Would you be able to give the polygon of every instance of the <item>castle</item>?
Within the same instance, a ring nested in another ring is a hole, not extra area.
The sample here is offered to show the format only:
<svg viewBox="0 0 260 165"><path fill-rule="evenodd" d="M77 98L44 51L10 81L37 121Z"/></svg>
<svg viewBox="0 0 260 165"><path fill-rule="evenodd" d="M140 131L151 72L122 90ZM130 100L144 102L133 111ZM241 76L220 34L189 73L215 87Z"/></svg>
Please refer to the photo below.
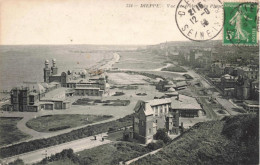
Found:
<svg viewBox="0 0 260 165"><path fill-rule="evenodd" d="M56 60L54 59L53 58L52 63L53 64L51 68L49 68L49 61L47 60L45 61L44 76L44 82L49 83L53 82L57 82L61 84L62 87L73 88L75 91L75 95L85 96L83 95L92 96L101 96L108 92L110 87L104 75L100 75L91 77L87 77L87 71L84 69L76 69L72 71L68 70L67 72L62 72L59 76L58 71L58 69L56 65Z"/></svg>
<svg viewBox="0 0 260 165"><path fill-rule="evenodd" d="M109 85L104 75L100 75L93 77L87 77L87 71L84 69L76 69L72 71L64 72L58 75L58 68L56 65L56 61L57 60L53 59L51 69L49 66L49 60L45 60L44 75L44 82L40 83L36 82L24 82L23 85L24 86L13 88L10 93L11 97L11 103L8 107L14 111L21 111L36 112L40 110L66 109L70 108L71 104L67 98L74 95L87 96L102 96L109 92Z"/></svg>

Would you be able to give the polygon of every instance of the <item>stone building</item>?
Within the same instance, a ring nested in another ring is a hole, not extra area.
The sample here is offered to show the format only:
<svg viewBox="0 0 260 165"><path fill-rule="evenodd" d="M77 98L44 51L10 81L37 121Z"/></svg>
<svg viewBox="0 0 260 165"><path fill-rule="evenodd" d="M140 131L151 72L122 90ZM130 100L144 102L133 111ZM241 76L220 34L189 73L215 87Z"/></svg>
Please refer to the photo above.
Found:
<svg viewBox="0 0 260 165"><path fill-rule="evenodd" d="M66 100L66 88L60 88L60 84L52 83L48 84L44 83L29 82L25 82L23 86L21 87L17 87L12 89L10 94L11 96L11 105L9 105L11 110L15 111L28 112L36 112L43 109L46 110L61 109L65 109L69 108L71 104L70 102Z"/></svg>
<svg viewBox="0 0 260 165"><path fill-rule="evenodd" d="M179 130L179 116L178 111L170 111L171 105L171 101L170 97L165 99L156 99L148 101L138 101L134 109L135 111L133 121L133 138L144 144L149 143L153 140L153 136L157 131L160 128L166 128L169 134L178 134Z"/></svg>
<svg viewBox="0 0 260 165"><path fill-rule="evenodd" d="M201 113L202 114L204 113L201 106L200 105L195 98L184 95L179 95L176 99L172 99L171 103L171 107L170 111L178 111L180 117L188 117L192 118L195 117L199 117Z"/></svg>

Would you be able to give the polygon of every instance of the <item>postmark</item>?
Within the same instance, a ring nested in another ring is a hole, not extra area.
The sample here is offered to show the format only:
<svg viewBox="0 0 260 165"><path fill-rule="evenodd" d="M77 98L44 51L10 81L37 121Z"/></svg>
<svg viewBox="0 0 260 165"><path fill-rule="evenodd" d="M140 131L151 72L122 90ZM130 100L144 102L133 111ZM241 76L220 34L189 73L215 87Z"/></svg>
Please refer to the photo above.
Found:
<svg viewBox="0 0 260 165"><path fill-rule="evenodd" d="M187 38L194 41L205 41L210 40L216 37L221 31L223 27L223 4L218 0L181 0L177 6L175 15L175 19L177 26L182 34Z"/></svg>
<svg viewBox="0 0 260 165"><path fill-rule="evenodd" d="M258 37L257 32L258 34L257 23L257 3L251 2L242 3L238 2L224 2L224 18L223 39L223 45L228 45L249 46L253 46L258 44Z"/></svg>

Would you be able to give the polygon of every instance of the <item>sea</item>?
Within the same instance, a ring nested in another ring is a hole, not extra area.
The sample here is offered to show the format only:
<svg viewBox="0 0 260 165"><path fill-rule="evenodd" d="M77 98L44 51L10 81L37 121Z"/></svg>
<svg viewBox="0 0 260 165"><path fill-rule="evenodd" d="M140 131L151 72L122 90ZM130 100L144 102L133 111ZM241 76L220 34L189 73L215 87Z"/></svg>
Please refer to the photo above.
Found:
<svg viewBox="0 0 260 165"><path fill-rule="evenodd" d="M52 58L56 59L56 64L58 68L59 73L70 70L83 68L87 69L92 67L103 61L103 62L113 58L113 52L117 51L132 50L136 49L138 46L126 45L121 46L113 45L0 45L0 91L10 91L14 87L22 85L23 82L43 82L43 72L44 64L45 60L49 60L49 66L53 65L52 64Z"/></svg>

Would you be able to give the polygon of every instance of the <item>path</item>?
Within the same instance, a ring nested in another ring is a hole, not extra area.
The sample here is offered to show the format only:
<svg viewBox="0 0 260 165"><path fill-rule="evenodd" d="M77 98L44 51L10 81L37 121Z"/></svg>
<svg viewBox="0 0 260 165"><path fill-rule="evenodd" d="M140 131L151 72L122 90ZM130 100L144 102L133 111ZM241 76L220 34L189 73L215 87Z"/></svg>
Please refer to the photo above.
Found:
<svg viewBox="0 0 260 165"><path fill-rule="evenodd" d="M128 161L123 164L128 165L140 159L149 155L152 155L160 151L161 150L163 149L162 148L158 149L143 155Z"/></svg>
<svg viewBox="0 0 260 165"><path fill-rule="evenodd" d="M99 146L104 144L111 143L112 141L105 139L106 140L102 141L102 136L107 136L107 133L102 133L104 134L95 135L97 136L97 140L94 140L93 136L77 140L66 143L60 144L61 145L52 146L47 148L41 149L34 151L22 154L7 158L1 160L5 163L8 163L13 161L19 158L23 160L25 164L30 164L38 162L45 158L47 152L47 156L49 156L60 152L65 149L73 149L74 152L78 152L83 150L88 149Z"/></svg>

